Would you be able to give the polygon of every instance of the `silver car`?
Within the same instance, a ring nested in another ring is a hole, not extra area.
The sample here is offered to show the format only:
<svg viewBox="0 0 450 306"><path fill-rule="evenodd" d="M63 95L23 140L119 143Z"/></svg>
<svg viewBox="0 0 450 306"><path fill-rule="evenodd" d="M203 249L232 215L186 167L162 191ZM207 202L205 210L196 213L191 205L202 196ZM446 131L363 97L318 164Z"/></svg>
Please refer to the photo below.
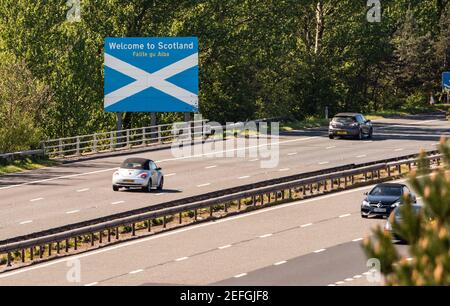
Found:
<svg viewBox="0 0 450 306"><path fill-rule="evenodd" d="M135 188L139 188L149 193L154 186L157 190L162 190L164 183L164 176L160 168L152 160L140 158L129 158L123 162L118 170L114 172L112 180L113 190L118 191L122 186L128 189Z"/></svg>

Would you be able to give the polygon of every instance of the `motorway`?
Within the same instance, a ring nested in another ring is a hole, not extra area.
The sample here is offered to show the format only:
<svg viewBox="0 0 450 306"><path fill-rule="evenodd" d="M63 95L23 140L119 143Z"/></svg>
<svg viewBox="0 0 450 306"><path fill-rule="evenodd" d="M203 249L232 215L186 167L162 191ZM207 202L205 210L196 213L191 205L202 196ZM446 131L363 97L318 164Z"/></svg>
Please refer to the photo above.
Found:
<svg viewBox="0 0 450 306"><path fill-rule="evenodd" d="M103 285L324 285L343 285L353 282L366 285L379 285L381 284L368 282L365 274L368 270L365 257L360 246L362 239L370 234L371 228L379 224L385 224L383 219L364 219L360 217L359 206L364 192L369 190L369 186L297 202L281 205L211 222L196 225L161 234L100 249L75 256L56 260L0 274L0 285L82 285L86 286ZM79 278L73 276L73 267L79 267ZM405 254L406 246L399 246Z"/></svg>
<svg viewBox="0 0 450 306"><path fill-rule="evenodd" d="M375 121L375 139L362 141L341 139L329 140L325 130L314 130L293 132L288 136L280 136L279 142L280 162L275 168L267 169L261 168L261 159L248 157L218 158L211 155L197 155L191 158L173 157L169 149L136 154L131 153L125 157L138 156L154 159L163 169L165 174L165 189L161 192L146 193L131 191L113 192L111 188L111 175L125 156L117 156L77 162L64 165L0 177L0 240L77 222L164 202L170 200L279 177L353 163L360 163L416 153L422 148L429 150L435 149L441 135L450 135L450 127L444 117L425 116L411 119L386 119Z"/></svg>
<svg viewBox="0 0 450 306"><path fill-rule="evenodd" d="M360 246L362 239L369 235L373 226L385 224L382 219L361 219L359 211L363 193L369 190L369 186L260 210L212 222L208 222L121 244L0 274L0 285L262 285L380 285L368 282L366 260ZM1 178L0 233L3 238L19 234L149 205L167 200L276 177L356 162L363 162L416 153L420 148L433 149L441 134L450 135L449 123L442 118L431 117L396 120L381 120L376 122L376 135L373 141L329 140L323 131L304 131L280 138L280 165L273 169L261 169L257 160L242 158L230 158L222 159L202 156L188 159L174 159L167 150L139 154L159 161L166 174L166 190L160 193L146 194L135 192L112 193L110 185L110 177L115 167L125 157L114 157L82 162ZM69 277L79 262L81 270L80 278L75 282ZM407 246L398 246L402 253L407 257Z"/></svg>

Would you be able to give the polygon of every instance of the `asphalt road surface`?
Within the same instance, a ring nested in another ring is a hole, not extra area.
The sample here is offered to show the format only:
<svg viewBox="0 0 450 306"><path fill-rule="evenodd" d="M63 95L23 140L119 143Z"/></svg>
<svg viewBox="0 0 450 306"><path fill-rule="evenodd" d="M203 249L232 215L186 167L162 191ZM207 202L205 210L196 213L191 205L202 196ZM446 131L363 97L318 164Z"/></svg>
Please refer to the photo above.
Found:
<svg viewBox="0 0 450 306"><path fill-rule="evenodd" d="M161 234L100 249L71 257L63 258L13 271L0 274L0 285L81 285L85 286L116 285L324 285L341 285L351 283L369 285L380 285L369 281L364 273L368 271L367 260L361 250L361 240L371 234L372 227L385 224L383 219L363 219L360 215L360 204L364 193L372 187L368 186L356 189L264 209L212 222L203 223ZM407 256L407 246L400 246L402 253Z"/></svg>
<svg viewBox="0 0 450 306"><path fill-rule="evenodd" d="M375 121L375 139L362 141L341 139L329 140L325 130L297 131L288 136L282 136L279 140L279 162L276 167L269 169L261 168L261 162L264 158L247 157L221 158L206 154L198 154L189 158L174 157L170 149L84 161L17 174L0 176L0 240L68 224L147 206L171 200L263 180L353 163L360 163L416 153L422 148L428 150L434 149L441 135L450 136L450 126L443 116L421 116L408 119L386 119ZM161 192L145 193L133 191L112 192L111 177L114 171L126 157L139 156L153 159L162 167L165 174L165 189ZM234 155L238 151L225 149L229 153Z"/></svg>

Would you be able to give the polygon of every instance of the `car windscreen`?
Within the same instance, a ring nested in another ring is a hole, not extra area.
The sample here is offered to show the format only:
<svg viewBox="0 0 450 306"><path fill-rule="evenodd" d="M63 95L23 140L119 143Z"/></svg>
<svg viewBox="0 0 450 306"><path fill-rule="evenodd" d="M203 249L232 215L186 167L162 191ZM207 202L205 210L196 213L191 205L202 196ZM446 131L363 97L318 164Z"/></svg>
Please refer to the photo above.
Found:
<svg viewBox="0 0 450 306"><path fill-rule="evenodd" d="M136 162L126 161L122 163L120 168L125 169L143 170L144 170L144 163Z"/></svg>
<svg viewBox="0 0 450 306"><path fill-rule="evenodd" d="M370 195L375 196L396 196L400 197L402 194L402 189L401 187L391 186L376 186L370 193Z"/></svg>
<svg viewBox="0 0 450 306"><path fill-rule="evenodd" d="M344 124L350 124L356 122L355 118L353 117L334 117L333 120L333 122L336 122Z"/></svg>

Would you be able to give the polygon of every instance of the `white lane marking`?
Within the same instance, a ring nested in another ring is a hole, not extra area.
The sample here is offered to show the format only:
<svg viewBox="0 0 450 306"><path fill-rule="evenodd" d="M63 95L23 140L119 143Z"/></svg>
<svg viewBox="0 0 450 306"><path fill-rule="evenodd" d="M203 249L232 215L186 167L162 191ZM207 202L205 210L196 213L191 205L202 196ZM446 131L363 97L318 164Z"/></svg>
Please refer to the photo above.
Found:
<svg viewBox="0 0 450 306"><path fill-rule="evenodd" d="M182 257L174 260L177 262L183 261L188 259L190 257Z"/></svg>
<svg viewBox="0 0 450 306"><path fill-rule="evenodd" d="M281 261L273 264L275 265L273 266L277 266L282 265L288 262L286 261Z"/></svg>
<svg viewBox="0 0 450 306"><path fill-rule="evenodd" d="M297 152L294 152L286 154L289 156L293 156L299 154Z"/></svg>
<svg viewBox="0 0 450 306"><path fill-rule="evenodd" d="M77 190L75 191L79 193L89 191L89 188L86 188Z"/></svg>
<svg viewBox="0 0 450 306"><path fill-rule="evenodd" d="M97 285L99 283L97 282L92 282L94 283L85 284L84 286L88 287Z"/></svg>
<svg viewBox="0 0 450 306"><path fill-rule="evenodd" d="M248 160L251 162L255 162L260 160L258 159L257 159Z"/></svg>
<svg viewBox="0 0 450 306"><path fill-rule="evenodd" d="M393 133L377 133L377 135L390 136L394 136L413 137L411 136L418 137L434 137L438 138L442 136L448 137L450 134L445 133L439 134L403 134L397 133L399 134Z"/></svg>
<svg viewBox="0 0 450 306"><path fill-rule="evenodd" d="M169 177L174 176L177 174L175 173L171 173L169 174L165 174L164 177Z"/></svg>
<svg viewBox="0 0 450 306"><path fill-rule="evenodd" d="M314 251L314 253L320 253L326 251L326 249L321 249Z"/></svg>
<svg viewBox="0 0 450 306"><path fill-rule="evenodd" d="M124 201L115 201L117 202L112 202L111 205L116 205L121 204L126 202Z"/></svg>
<svg viewBox="0 0 450 306"><path fill-rule="evenodd" d="M160 196L164 194L165 193L156 193L153 195L158 196Z"/></svg>
<svg viewBox="0 0 450 306"><path fill-rule="evenodd" d="M354 279L358 279L362 278L362 275L357 275L353 276Z"/></svg>
<svg viewBox="0 0 450 306"><path fill-rule="evenodd" d="M343 281L349 282L353 281L353 278L347 278Z"/></svg>
<svg viewBox="0 0 450 306"><path fill-rule="evenodd" d="M301 200L299 201L272 207L248 213L214 221L180 229L141 239L123 243L118 245L105 247L105 248L90 252L74 256L70 258L63 258L54 260L46 263L38 264L11 272L0 273L0 279L47 267L66 262L70 260L79 259L105 253L111 251L118 249L148 242L157 239L159 239L205 227L212 226L226 222L245 218L281 209L289 208L300 204L304 204L318 201L335 197L342 195L354 193L359 193L363 191L372 189L376 184L327 195L306 200ZM400 179L392 182L405 182L409 179ZM370 274L368 271L365 275Z"/></svg>
<svg viewBox="0 0 450 306"><path fill-rule="evenodd" d="M405 150L403 148L399 148L394 150L395 152L399 152Z"/></svg>
<svg viewBox="0 0 450 306"><path fill-rule="evenodd" d="M330 284L327 286L332 287L336 286L336 284Z"/></svg>
<svg viewBox="0 0 450 306"><path fill-rule="evenodd" d="M356 242L361 241L364 239L362 238L356 238L358 239L353 239L352 242Z"/></svg>
<svg viewBox="0 0 450 306"><path fill-rule="evenodd" d="M372 274L372 273L368 271L363 273L362 274L366 276Z"/></svg>
<svg viewBox="0 0 450 306"><path fill-rule="evenodd" d="M308 227L313 225L313 223L306 223L308 224L304 224L299 227L303 228Z"/></svg>
<svg viewBox="0 0 450 306"><path fill-rule="evenodd" d="M267 234L259 236L259 238L267 238L272 236L274 234Z"/></svg>
<svg viewBox="0 0 450 306"><path fill-rule="evenodd" d="M29 224L33 222L33 220L26 220L28 221L23 221L18 224L22 225Z"/></svg>
<svg viewBox="0 0 450 306"><path fill-rule="evenodd" d="M334 284L339 285L346 283L343 281L339 281Z"/></svg>
<svg viewBox="0 0 450 306"><path fill-rule="evenodd" d="M243 277L247 275L247 273L243 273L241 274L235 275L234 278L239 278Z"/></svg>
<svg viewBox="0 0 450 306"><path fill-rule="evenodd" d="M330 146L325 148L328 149L326 150L332 149L337 147L335 146Z"/></svg>
<svg viewBox="0 0 450 306"><path fill-rule="evenodd" d="M327 161L323 161L325 162L320 162L317 164L322 165L329 164L329 162Z"/></svg>
<svg viewBox="0 0 450 306"><path fill-rule="evenodd" d="M356 158L363 158L368 156L366 155L358 155L360 156L356 156Z"/></svg>
<svg viewBox="0 0 450 306"><path fill-rule="evenodd" d="M74 210L66 212L66 214L74 214L80 212L80 210Z"/></svg>
<svg viewBox="0 0 450 306"><path fill-rule="evenodd" d="M239 179L246 179L251 177L247 175L248 176L243 176L237 178Z"/></svg>
<svg viewBox="0 0 450 306"><path fill-rule="evenodd" d="M410 123L406 125L407 124L400 124L389 126L377 128L379 129L377 130L390 129L398 127L410 127L411 125L415 126L417 125L421 125L425 123L429 123L437 121L440 121L437 119L434 119L430 120L426 120L415 122L414 124L410 124Z"/></svg>
<svg viewBox="0 0 450 306"><path fill-rule="evenodd" d="M30 202L35 202L40 201L45 199L43 198L34 198L36 199L31 199Z"/></svg>
<svg viewBox="0 0 450 306"><path fill-rule="evenodd" d="M144 271L143 269L137 269L139 270L135 270L128 273L132 275L133 274L135 274L140 273Z"/></svg>
<svg viewBox="0 0 450 306"><path fill-rule="evenodd" d="M217 167L217 165L211 165L213 166L208 166L204 168L206 169L212 169Z"/></svg>
<svg viewBox="0 0 450 306"><path fill-rule="evenodd" d="M201 184L196 186L200 188L201 187L205 187L211 185L211 183L204 183L206 184Z"/></svg>
<svg viewBox="0 0 450 306"><path fill-rule="evenodd" d="M226 249L231 247L233 245L225 245L217 248L220 250Z"/></svg>
<svg viewBox="0 0 450 306"><path fill-rule="evenodd" d="M118 167L113 167L115 168L111 168L94 171L76 174L57 177L46 179L33 181L19 184L2 187L0 187L0 190L8 189L40 183L58 180L63 179L83 176L100 173L114 171L118 169ZM204 153L200 154L181 157L171 158L154 161L157 163L195 158L204 156L215 155L219 153L224 153L238 151L267 146L267 144L261 144L257 145L239 148L224 150L217 152ZM311 140L320 138L317 136L313 136L315 137L299 138L290 140L274 142L270 145L277 145L294 142ZM257 161L257 159L251 161Z"/></svg>
<svg viewBox="0 0 450 306"><path fill-rule="evenodd" d="M281 172L289 171L291 169L289 168L283 168L278 170Z"/></svg>
<svg viewBox="0 0 450 306"><path fill-rule="evenodd" d="M351 214L342 214L344 215L340 215L339 218L343 218L351 216Z"/></svg>

